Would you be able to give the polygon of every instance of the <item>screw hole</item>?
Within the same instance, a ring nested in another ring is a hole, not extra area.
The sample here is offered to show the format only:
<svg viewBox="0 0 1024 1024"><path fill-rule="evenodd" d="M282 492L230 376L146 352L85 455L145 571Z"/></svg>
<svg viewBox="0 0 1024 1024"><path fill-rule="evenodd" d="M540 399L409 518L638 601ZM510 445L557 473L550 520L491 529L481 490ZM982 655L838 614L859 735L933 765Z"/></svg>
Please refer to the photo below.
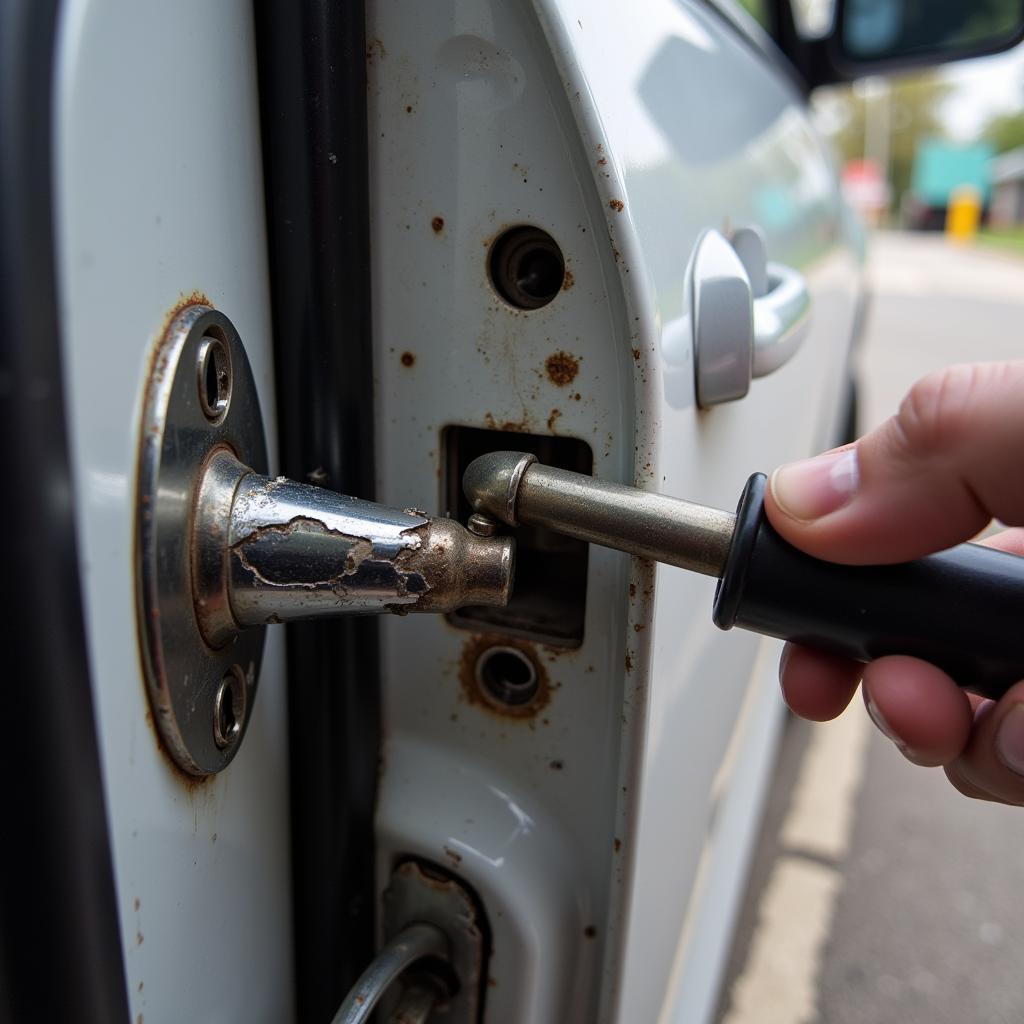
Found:
<svg viewBox="0 0 1024 1024"><path fill-rule="evenodd" d="M491 249L489 260L490 277L495 288L504 300L516 308L533 310L548 304L557 296L565 281L565 264L563 255L557 243L547 232L533 226L520 226L506 231L497 238Z"/></svg>
<svg viewBox="0 0 1024 1024"><path fill-rule="evenodd" d="M530 702L536 694L539 686L538 674L533 662L523 653L515 647L494 646L481 653L476 665L476 675L478 683L486 694L499 703L510 706L521 706Z"/></svg>
<svg viewBox="0 0 1024 1024"><path fill-rule="evenodd" d="M235 665L222 678L214 697L213 722L215 743L219 748L225 749L234 745L239 739L245 718L246 706L246 684L240 668Z"/></svg>
<svg viewBox="0 0 1024 1024"><path fill-rule="evenodd" d="M232 381L230 356L227 345L221 337L204 336L200 345L198 363L198 387L201 406L206 417L210 420L216 420L224 414L230 401Z"/></svg>

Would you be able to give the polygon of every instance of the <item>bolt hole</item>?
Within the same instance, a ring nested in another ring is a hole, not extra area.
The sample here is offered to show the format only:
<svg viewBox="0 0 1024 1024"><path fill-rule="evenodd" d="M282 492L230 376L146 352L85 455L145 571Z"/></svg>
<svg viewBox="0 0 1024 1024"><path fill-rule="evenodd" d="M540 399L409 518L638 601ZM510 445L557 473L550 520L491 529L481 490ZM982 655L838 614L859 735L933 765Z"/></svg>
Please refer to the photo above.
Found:
<svg viewBox="0 0 1024 1024"><path fill-rule="evenodd" d="M214 738L217 746L222 749L230 748L238 741L245 718L246 706L246 687L244 678L238 666L233 666L221 680L214 697Z"/></svg>
<svg viewBox="0 0 1024 1024"><path fill-rule="evenodd" d="M486 694L501 704L511 706L521 706L530 702L536 694L539 686L538 674L533 663L524 653L514 647L494 646L481 653L476 665L477 681Z"/></svg>
<svg viewBox="0 0 1024 1024"><path fill-rule="evenodd" d="M226 410L230 400L232 382L230 358L228 348L224 339L205 335L200 345L198 372L198 385L200 401L205 416L212 421L220 418Z"/></svg>
<svg viewBox="0 0 1024 1024"><path fill-rule="evenodd" d="M537 227L521 226L506 231L497 238L491 249L489 260L490 277L495 288L504 300L516 308L532 310L550 303L562 289L565 279L565 264L563 254L552 236Z"/></svg>

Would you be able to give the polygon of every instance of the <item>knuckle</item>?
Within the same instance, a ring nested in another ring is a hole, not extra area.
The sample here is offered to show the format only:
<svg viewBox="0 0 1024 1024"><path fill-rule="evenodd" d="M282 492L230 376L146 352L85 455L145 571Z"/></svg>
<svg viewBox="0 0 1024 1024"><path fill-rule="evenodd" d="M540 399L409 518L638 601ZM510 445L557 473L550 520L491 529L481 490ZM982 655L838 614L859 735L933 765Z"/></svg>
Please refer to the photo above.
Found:
<svg viewBox="0 0 1024 1024"><path fill-rule="evenodd" d="M960 761L954 761L943 768L948 780L955 789L968 798L989 801L994 799L988 792L967 778Z"/></svg>
<svg viewBox="0 0 1024 1024"><path fill-rule="evenodd" d="M896 417L896 426L906 448L915 454L926 455L949 448L961 434L975 404L975 397L980 383L978 366L956 365L932 372L915 383L902 402Z"/></svg>

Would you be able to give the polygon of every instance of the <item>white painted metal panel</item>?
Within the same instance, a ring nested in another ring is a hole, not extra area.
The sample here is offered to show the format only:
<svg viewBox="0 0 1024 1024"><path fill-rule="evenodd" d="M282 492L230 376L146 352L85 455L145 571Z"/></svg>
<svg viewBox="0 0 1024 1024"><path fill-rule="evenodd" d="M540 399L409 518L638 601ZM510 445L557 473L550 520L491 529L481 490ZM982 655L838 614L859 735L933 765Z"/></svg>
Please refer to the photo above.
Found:
<svg viewBox="0 0 1024 1024"><path fill-rule="evenodd" d="M440 501L441 429L454 424L567 434L589 442L599 473L619 480L631 475L634 361L603 215L586 197L593 192L590 174L543 37L527 8L517 4L372 4L368 16L375 352L376 356L379 495L386 502L436 509ZM629 559L593 548L585 642L578 651L533 646L553 685L550 703L531 720L504 718L467 701L459 676L474 636L427 616L384 622L385 746L378 819L381 885L395 856L413 853L455 870L478 891L486 906L493 935L487 1021L589 1021L596 1015L596 988L614 847L614 811L626 636ZM504 226L534 223L551 232L563 248L574 283L547 307L524 314L502 303L489 284L485 266L489 243ZM557 385L544 370L547 356L563 351L580 360L572 383Z"/></svg>
<svg viewBox="0 0 1024 1024"><path fill-rule="evenodd" d="M519 4L452 2L438 5L371 3L368 15L375 351L377 356L380 495L387 501L437 507L443 426L457 424L570 434L592 445L597 475L732 508L748 473L807 452L830 437L838 417L857 271L840 238L840 201L830 167L797 96L776 67L704 7L679 3L537 2L534 13ZM385 624L385 755L378 821L381 885L394 857L411 852L454 868L480 891L495 933L487 1021L653 1020L674 1008L708 1006L715 978L694 981L686 962L718 964L728 927L691 929L680 951L686 917L707 921L707 899L737 888L762 787L729 784L766 765L779 713L769 674L754 671L756 637L717 634L709 621L714 582L673 569L650 569L593 547L584 646L577 652L538 651L558 687L539 722L505 721L466 701L458 673L468 636L435 619ZM692 351L665 343L682 312L684 269L699 232L751 223L765 229L771 259L799 267L811 283L815 324L800 353L741 401L703 413L694 407ZM566 252L573 285L542 311L514 312L496 297L486 278L486 248L503 225L533 223L550 231ZM544 374L545 357L561 349L579 358L578 378L560 390ZM697 884L701 855L717 842L738 847ZM760 710L744 720L744 741L727 757L743 705Z"/></svg>
<svg viewBox="0 0 1024 1024"><path fill-rule="evenodd" d="M63 11L59 45L55 148L60 299L72 459L88 637L132 1017L139 1024L187 1021L285 1021L293 1017L285 711L281 637L269 637L255 708L243 748L227 771L203 783L183 779L159 748L140 671L135 624L134 565L134 482L141 404L151 353L173 306L200 291L233 320L244 340L256 379L269 437L273 438L273 397L261 161L251 5L245 2L70 0Z"/></svg>

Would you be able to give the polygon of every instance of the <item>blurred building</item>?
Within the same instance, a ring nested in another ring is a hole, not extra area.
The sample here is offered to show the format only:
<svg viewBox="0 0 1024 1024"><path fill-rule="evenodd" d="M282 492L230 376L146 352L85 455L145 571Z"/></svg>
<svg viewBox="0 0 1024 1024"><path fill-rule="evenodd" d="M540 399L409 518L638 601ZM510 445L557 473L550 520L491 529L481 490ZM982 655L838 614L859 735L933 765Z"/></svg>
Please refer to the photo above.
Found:
<svg viewBox="0 0 1024 1024"><path fill-rule="evenodd" d="M1024 224L1024 145L996 157L992 162L992 193L990 209L990 223L994 226L1014 226Z"/></svg>
<svg viewBox="0 0 1024 1024"><path fill-rule="evenodd" d="M945 227L950 199L957 190L968 188L975 190L980 199L982 211L988 211L991 196L993 153L989 143L958 144L941 139L927 139L919 144L915 154L910 189L904 197L902 215L906 226L927 230L941 230Z"/></svg>

